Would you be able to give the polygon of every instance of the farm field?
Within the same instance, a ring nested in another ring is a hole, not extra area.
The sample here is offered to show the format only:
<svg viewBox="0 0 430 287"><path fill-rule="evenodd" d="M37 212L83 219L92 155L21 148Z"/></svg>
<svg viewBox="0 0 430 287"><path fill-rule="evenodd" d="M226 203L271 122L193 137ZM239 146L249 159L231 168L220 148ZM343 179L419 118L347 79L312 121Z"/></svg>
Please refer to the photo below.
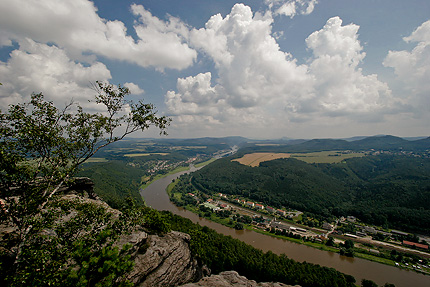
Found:
<svg viewBox="0 0 430 287"><path fill-rule="evenodd" d="M170 153L132 153L128 154L124 154L124 156L129 157L133 157L148 156L152 154L159 155L167 155Z"/></svg>
<svg viewBox="0 0 430 287"><path fill-rule="evenodd" d="M257 167L260 163L261 162L273 160L283 158L288 158L292 155L291 154L285 153L253 153L249 154L245 154L242 158L232 160L238 162L244 165L247 165L253 167Z"/></svg>
<svg viewBox="0 0 430 287"><path fill-rule="evenodd" d="M322 152L317 152L298 154L291 154L291 157L296 159L301 160L307 163L337 163L341 162L346 159L350 158L361 157L365 156L365 154L361 152L353 152L333 151L320 151Z"/></svg>
<svg viewBox="0 0 430 287"><path fill-rule="evenodd" d="M85 162L90 163L98 163L103 162L107 162L109 161L105 158L95 157L91 157L93 158L90 158Z"/></svg>
<svg viewBox="0 0 430 287"><path fill-rule="evenodd" d="M348 158L361 157L365 155L364 153L357 153L337 151L321 151L323 152L301 153L296 153L292 154L286 153L252 153L244 155L242 158L232 160L252 167L257 167L261 162L273 160L283 158L294 158L303 161L307 163L339 163Z"/></svg>

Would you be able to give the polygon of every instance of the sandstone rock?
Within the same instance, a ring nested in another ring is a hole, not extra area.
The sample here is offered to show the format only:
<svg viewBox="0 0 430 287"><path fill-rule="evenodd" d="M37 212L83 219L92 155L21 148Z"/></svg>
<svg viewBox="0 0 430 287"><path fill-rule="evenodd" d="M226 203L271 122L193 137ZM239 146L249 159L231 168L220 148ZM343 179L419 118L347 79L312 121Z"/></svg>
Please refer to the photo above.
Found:
<svg viewBox="0 0 430 287"><path fill-rule="evenodd" d="M149 286L153 287L160 286L177 286L188 282L192 282L198 280L202 277L202 269L197 262L192 256L189 246L190 235L174 231L162 236L155 235L151 235L144 241L147 248L144 253L138 252L134 256L135 265L133 271L125 277L132 282L135 286Z"/></svg>
<svg viewBox="0 0 430 287"><path fill-rule="evenodd" d="M291 285L287 285L282 283L266 282L258 283L253 280L249 280L245 277L240 275L235 271L226 271L217 275L213 275L209 277L204 277L199 281L195 283L189 283L181 286L184 287L196 287L200 286L211 287L291 287Z"/></svg>

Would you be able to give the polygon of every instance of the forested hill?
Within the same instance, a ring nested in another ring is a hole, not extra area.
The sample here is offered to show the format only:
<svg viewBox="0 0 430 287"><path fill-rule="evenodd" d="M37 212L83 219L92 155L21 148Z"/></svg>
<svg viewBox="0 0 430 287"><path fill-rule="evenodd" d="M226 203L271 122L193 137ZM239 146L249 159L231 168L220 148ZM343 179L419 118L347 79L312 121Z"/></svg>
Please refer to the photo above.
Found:
<svg viewBox="0 0 430 287"><path fill-rule="evenodd" d="M430 150L430 137L411 141L398 137L387 135L385 136L376 136L368 137L358 140L328 139L296 140L289 140L269 141L261 143L254 142L246 147L242 152L257 151L271 151L275 152L279 151L286 152L305 152L327 150L341 150L364 151L374 149L374 150L397 151L422 152ZM263 143L272 143L272 145L266 145Z"/></svg>
<svg viewBox="0 0 430 287"><path fill-rule="evenodd" d="M207 193L222 193L238 195L276 207L283 206L311 212L325 216L333 215L338 216L353 215L368 223L393 227L416 232L430 234L430 173L430 162L428 158L394 155L379 155L347 159L341 163L335 164L310 164L294 159L281 159L259 163L260 167L251 167L243 165L228 158L219 160L193 174L193 184L200 189Z"/></svg>

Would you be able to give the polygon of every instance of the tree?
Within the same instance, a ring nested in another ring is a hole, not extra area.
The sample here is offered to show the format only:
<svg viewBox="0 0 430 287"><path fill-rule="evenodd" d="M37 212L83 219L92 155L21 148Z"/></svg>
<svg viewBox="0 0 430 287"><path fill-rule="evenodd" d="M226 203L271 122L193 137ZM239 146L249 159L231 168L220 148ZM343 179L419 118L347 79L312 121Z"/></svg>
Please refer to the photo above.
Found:
<svg viewBox="0 0 430 287"><path fill-rule="evenodd" d="M329 236L329 238L326 243L327 246L334 246L335 245L334 238L331 236Z"/></svg>
<svg viewBox="0 0 430 287"><path fill-rule="evenodd" d="M348 249L354 248L354 242L352 240L348 239L344 242L344 246L347 250Z"/></svg>
<svg viewBox="0 0 430 287"><path fill-rule="evenodd" d="M154 105L141 102L135 103L126 100L126 96L130 94L128 88L100 82L96 82L93 86L96 93L94 101L102 112L86 113L81 106L72 102L62 109L58 109L53 102L46 101L42 94L32 94L30 103L10 105L7 113L0 112L0 197L1 201L0 216L2 224L10 226L14 231L14 235L8 244L15 247L9 249L8 257L11 261L12 271L18 272L24 268L26 257L30 246L43 241L42 234L48 225L53 224L55 216L53 209L47 212L48 206L55 201L62 189L73 182L73 176L81 165L102 148L138 131L143 131L154 125L163 135L171 120L165 116L158 117Z"/></svg>
<svg viewBox="0 0 430 287"><path fill-rule="evenodd" d="M361 284L362 287L378 287L378 286L374 281L365 279L362 279Z"/></svg>

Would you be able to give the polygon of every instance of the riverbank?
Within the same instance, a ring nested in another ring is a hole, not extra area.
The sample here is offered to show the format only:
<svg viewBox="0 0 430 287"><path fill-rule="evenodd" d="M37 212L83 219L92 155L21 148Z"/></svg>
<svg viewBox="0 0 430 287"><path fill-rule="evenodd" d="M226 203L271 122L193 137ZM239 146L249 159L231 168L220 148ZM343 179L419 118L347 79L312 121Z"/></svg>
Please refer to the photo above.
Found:
<svg viewBox="0 0 430 287"><path fill-rule="evenodd" d="M425 264L420 264L418 259L409 254L404 253L401 255L403 263L399 263L393 258L398 258L400 253L393 253L392 249L372 245L357 241L348 247L345 241L356 241L346 237L333 236L337 243L323 236L323 231L310 235L310 231L305 234L299 232L293 233L280 228L269 227L260 227L256 223L250 224L252 219L248 216L249 222L244 221L244 219L237 215L240 209L244 209L233 204L221 201L217 204L199 204L199 199L188 189L178 192L173 191L174 187L178 184L178 180L169 184L166 190L169 197L172 203L193 213L199 216L230 228L240 229L244 228L264 235L285 240L324 251L332 252L351 257L359 258L378 263L394 267L427 275L430 275L429 271ZM215 212L212 208L216 205L223 206L227 203L232 207L227 210L235 210L235 215L228 211L223 210ZM259 213L254 210L247 210L249 215L253 216L264 215ZM303 229L304 227L308 230L307 226L296 226L295 228ZM288 222L281 223L294 226L294 223Z"/></svg>
<svg viewBox="0 0 430 287"><path fill-rule="evenodd" d="M198 169L203 167L211 163L217 159L213 158L209 159L209 160L199 163L195 165L185 166L181 166L174 169L164 174L158 174L151 179L140 186L140 190L144 190L147 187L154 182L158 180L166 177L170 175L172 175L190 170L193 168Z"/></svg>
<svg viewBox="0 0 430 287"><path fill-rule="evenodd" d="M180 172L182 173L166 176L166 177L154 182L145 189L141 193L147 205L158 210L165 210L189 219L193 222L202 226L206 226L220 233L237 239L265 252L270 251L279 255L284 254L289 258L299 262L307 262L329 267L354 276L359 283L363 279L369 279L382 286L387 282L393 283L397 287L421 286L425 287L430 286L430 276L425 275L391 266L370 261L355 257L354 258L343 256L333 252L320 250L315 248L283 239L269 236L247 229L241 230L237 230L201 217L185 209L175 206L170 200L166 192L167 186L173 181L177 181L178 176L188 172Z"/></svg>

